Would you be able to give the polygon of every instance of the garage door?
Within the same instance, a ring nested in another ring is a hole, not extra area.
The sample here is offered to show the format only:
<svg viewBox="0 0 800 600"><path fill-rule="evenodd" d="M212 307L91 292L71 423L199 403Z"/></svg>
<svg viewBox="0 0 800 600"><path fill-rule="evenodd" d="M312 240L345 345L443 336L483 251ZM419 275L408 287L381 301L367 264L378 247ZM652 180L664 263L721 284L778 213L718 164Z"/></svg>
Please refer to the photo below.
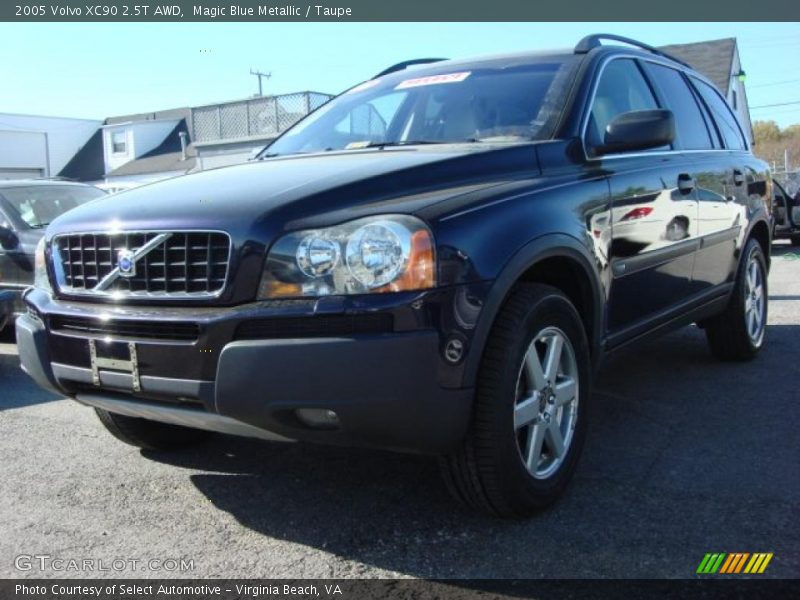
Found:
<svg viewBox="0 0 800 600"><path fill-rule="evenodd" d="M6 169L0 168L0 180L19 179L39 178L43 176L43 171L40 169Z"/></svg>

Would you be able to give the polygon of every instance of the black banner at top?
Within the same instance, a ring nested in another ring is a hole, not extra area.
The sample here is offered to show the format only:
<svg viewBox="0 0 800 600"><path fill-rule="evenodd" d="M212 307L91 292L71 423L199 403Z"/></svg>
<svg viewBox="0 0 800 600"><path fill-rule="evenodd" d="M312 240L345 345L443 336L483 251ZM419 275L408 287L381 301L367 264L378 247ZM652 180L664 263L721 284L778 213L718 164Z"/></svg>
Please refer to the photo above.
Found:
<svg viewBox="0 0 800 600"><path fill-rule="evenodd" d="M650 2L639 0L300 0L162 0L11 0L0 3L0 21L21 22L211 22L216 21L239 22L340 22L373 22L542 21L671 21L678 27L682 21L800 21L800 2L785 0L659 0Z"/></svg>

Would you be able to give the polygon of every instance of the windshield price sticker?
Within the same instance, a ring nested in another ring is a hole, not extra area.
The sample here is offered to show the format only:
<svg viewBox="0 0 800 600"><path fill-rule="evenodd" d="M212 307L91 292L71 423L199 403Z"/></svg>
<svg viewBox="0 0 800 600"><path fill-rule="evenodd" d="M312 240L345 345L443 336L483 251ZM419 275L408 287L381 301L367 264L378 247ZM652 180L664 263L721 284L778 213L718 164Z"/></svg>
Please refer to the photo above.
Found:
<svg viewBox="0 0 800 600"><path fill-rule="evenodd" d="M403 81L394 88L397 90L431 85L463 82L472 72L460 72L458 73L445 74L416 78Z"/></svg>

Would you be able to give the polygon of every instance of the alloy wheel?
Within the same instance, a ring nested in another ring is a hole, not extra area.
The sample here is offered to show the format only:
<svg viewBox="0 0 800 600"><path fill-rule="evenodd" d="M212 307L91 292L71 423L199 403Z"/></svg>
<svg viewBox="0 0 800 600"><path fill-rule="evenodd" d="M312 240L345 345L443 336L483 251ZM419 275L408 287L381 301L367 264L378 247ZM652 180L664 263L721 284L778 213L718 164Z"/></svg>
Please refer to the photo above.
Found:
<svg viewBox="0 0 800 600"><path fill-rule="evenodd" d="M751 256L746 268L745 279L745 323L748 334L752 343L756 346L760 345L764 336L766 305L764 294L764 278L760 262L756 256Z"/></svg>
<svg viewBox="0 0 800 600"><path fill-rule="evenodd" d="M526 351L518 376L516 402L514 408L514 424L520 456L528 471L535 479L546 479L557 471L567 454L574 434L578 413L578 388L579 376L576 355L569 338L557 327L547 327L536 335Z"/></svg>

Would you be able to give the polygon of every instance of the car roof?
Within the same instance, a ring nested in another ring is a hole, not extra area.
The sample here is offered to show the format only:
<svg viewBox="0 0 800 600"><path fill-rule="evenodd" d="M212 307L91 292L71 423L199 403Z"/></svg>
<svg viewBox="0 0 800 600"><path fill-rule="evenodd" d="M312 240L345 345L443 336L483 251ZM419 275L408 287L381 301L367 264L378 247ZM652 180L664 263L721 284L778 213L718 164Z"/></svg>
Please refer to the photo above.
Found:
<svg viewBox="0 0 800 600"><path fill-rule="evenodd" d="M664 63L707 80L704 76L686 64L679 61L671 56L646 50L633 46L614 44L603 44L582 53L569 48L535 51L525 51L465 58L449 59L428 59L418 64L413 64L403 67L403 63L390 67L385 74L392 75L397 73L422 74L428 71L439 72L443 70L473 68L507 68L544 62L550 60L566 60L573 59L582 60L587 58L598 59L614 55L634 56L638 58Z"/></svg>
<svg viewBox="0 0 800 600"><path fill-rule="evenodd" d="M386 75L390 75L401 72L406 73L421 73L427 71L436 71L467 68L505 68L542 62L551 59L565 60L576 55L571 50L567 49L559 50L533 51L488 55L474 57L436 60L431 58L429 62L424 62L417 64L411 64L404 68L400 67L401 63L396 70L388 69Z"/></svg>

